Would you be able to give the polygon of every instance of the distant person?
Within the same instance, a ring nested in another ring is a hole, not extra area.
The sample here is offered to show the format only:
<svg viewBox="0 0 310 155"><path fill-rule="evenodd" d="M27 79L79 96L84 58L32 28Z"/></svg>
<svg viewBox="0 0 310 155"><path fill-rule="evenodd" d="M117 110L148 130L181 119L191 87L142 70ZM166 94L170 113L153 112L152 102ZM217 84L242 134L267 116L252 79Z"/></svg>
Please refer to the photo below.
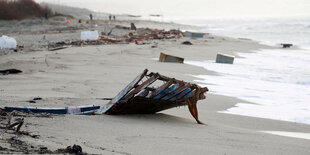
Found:
<svg viewBox="0 0 310 155"><path fill-rule="evenodd" d="M45 19L48 20L49 16L48 17L48 13L45 13Z"/></svg>
<svg viewBox="0 0 310 155"><path fill-rule="evenodd" d="M88 15L90 16L90 20L93 20L93 15L92 14Z"/></svg>
<svg viewBox="0 0 310 155"><path fill-rule="evenodd" d="M80 19L79 18L78 23L82 23L82 20Z"/></svg>
<svg viewBox="0 0 310 155"><path fill-rule="evenodd" d="M131 28L129 29L136 31L136 27L134 23L131 23Z"/></svg>
<svg viewBox="0 0 310 155"><path fill-rule="evenodd" d="M113 18L114 22L116 19L116 17L114 15Z"/></svg>
<svg viewBox="0 0 310 155"><path fill-rule="evenodd" d="M109 15L109 21L111 21L112 17L113 16Z"/></svg>

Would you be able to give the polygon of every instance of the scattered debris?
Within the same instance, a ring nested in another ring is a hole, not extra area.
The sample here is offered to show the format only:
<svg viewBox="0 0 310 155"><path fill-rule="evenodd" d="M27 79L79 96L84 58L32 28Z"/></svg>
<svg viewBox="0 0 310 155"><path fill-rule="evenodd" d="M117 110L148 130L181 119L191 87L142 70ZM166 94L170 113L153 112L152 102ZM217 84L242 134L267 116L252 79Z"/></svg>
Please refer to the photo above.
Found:
<svg viewBox="0 0 310 155"><path fill-rule="evenodd" d="M152 114L157 112L175 107L188 105L189 110L192 115L199 124L204 124L198 120L198 113L196 105L199 100L206 99L204 94L208 91L208 87L199 87L198 85L185 82L164 76L163 76L158 73L153 73L147 74L148 70L146 69L120 92L107 104L103 107L99 113L110 114L110 115L119 114ZM164 83L156 87L150 85L157 81L158 82L162 82ZM144 78L147 78L143 81L143 80Z"/></svg>
<svg viewBox="0 0 310 155"><path fill-rule="evenodd" d="M184 45L194 45L189 41L185 41L181 43Z"/></svg>
<svg viewBox="0 0 310 155"><path fill-rule="evenodd" d="M37 98L33 98L33 100L42 100L42 98L40 97L35 97Z"/></svg>
<svg viewBox="0 0 310 155"><path fill-rule="evenodd" d="M12 120L14 116L16 116L17 111L16 113L16 111L12 111L8 116L8 122L4 131L5 132L10 129L14 129L17 134L20 130L20 129L24 122L24 118L16 118L14 123L11 123ZM1 136L3 134L2 132ZM16 130L15 128L16 126Z"/></svg>
<svg viewBox="0 0 310 155"><path fill-rule="evenodd" d="M198 33L190 32L186 31L185 33L185 37L192 38L203 38L204 37L204 33Z"/></svg>
<svg viewBox="0 0 310 155"><path fill-rule="evenodd" d="M283 48L291 48L289 47L293 46L293 44L285 43L281 43L283 44L279 44L283 46Z"/></svg>
<svg viewBox="0 0 310 155"><path fill-rule="evenodd" d="M87 106L71 106L63 108L47 108L29 107L25 107L27 106L21 107L5 107L4 110L5 111L7 112L18 111L29 113L41 113L58 114L77 114L75 115L82 114L86 114L93 113L97 110L100 109L100 106L93 105L89 105Z"/></svg>
<svg viewBox="0 0 310 155"><path fill-rule="evenodd" d="M64 46L66 45L63 46L51 48L48 48L49 51L54 51L63 49L71 47L72 46Z"/></svg>
<svg viewBox="0 0 310 155"><path fill-rule="evenodd" d="M36 103L36 101L41 100L43 99L39 97L35 97L37 98L33 98L33 99L27 102L32 103Z"/></svg>
<svg viewBox="0 0 310 155"><path fill-rule="evenodd" d="M170 55L164 53L160 53L159 61L162 62L168 62L183 63L184 62L184 58L179 57Z"/></svg>
<svg viewBox="0 0 310 155"><path fill-rule="evenodd" d="M114 37L110 36L114 28L112 28L109 33L105 34L104 32L100 33L104 36L99 37L97 31L87 31L81 32L81 40L73 41L68 40L59 42L50 42L48 45L48 50L51 51L59 50L73 46L94 45L116 44L127 44L131 42L135 43L139 45L142 45L149 44L144 41L159 39L168 39L179 38L184 36L183 32L179 31L172 30L168 31L155 29L144 28L140 28L134 33L131 32L127 35L119 37ZM151 47L155 49L156 46Z"/></svg>
<svg viewBox="0 0 310 155"><path fill-rule="evenodd" d="M120 25L116 25L115 28L127 30L131 29L130 28L125 26Z"/></svg>
<svg viewBox="0 0 310 155"><path fill-rule="evenodd" d="M69 146L63 151L66 153L74 154L81 155L83 154L82 149L82 147L78 145L74 144L73 146ZM59 152L61 149L58 149Z"/></svg>
<svg viewBox="0 0 310 155"><path fill-rule="evenodd" d="M141 40L158 39L170 39L183 37L185 35L181 32L173 31L169 31L154 29L142 28L138 28L137 31L137 35L129 34L129 38L132 40Z"/></svg>
<svg viewBox="0 0 310 155"><path fill-rule="evenodd" d="M231 55L220 53L218 53L216 59L216 63L224 63L233 64L234 60L235 57Z"/></svg>
<svg viewBox="0 0 310 155"><path fill-rule="evenodd" d="M7 116L7 112L5 111L1 108L0 109L0 116Z"/></svg>
<svg viewBox="0 0 310 155"><path fill-rule="evenodd" d="M17 69L8 69L4 70L0 70L0 77L2 75L15 74L22 73L22 71Z"/></svg>
<svg viewBox="0 0 310 155"><path fill-rule="evenodd" d="M7 129L11 129L17 126L16 130L15 131L15 132L19 132L21 127L22 126L24 122L24 118L20 118L22 119L16 119L16 122L12 123L13 124L8 124Z"/></svg>
<svg viewBox="0 0 310 155"><path fill-rule="evenodd" d="M57 149L56 151L52 151L47 148L46 146L40 145L36 146L28 144L24 141L21 140L16 137L12 137L6 140L10 144L11 148L6 148L0 147L0 153L11 154L69 154L82 155L86 155L89 153L83 153L82 151L82 147L74 144L73 147L69 146L65 149Z"/></svg>
<svg viewBox="0 0 310 155"><path fill-rule="evenodd" d="M25 128L26 127L30 125L34 125L31 123L24 123L24 116L27 117L38 117L42 116L45 117L41 114L31 114L29 113L27 114L15 111L14 111L10 113L6 112L1 109L0 110L0 130L1 132L0 137L1 139L0 154L70 154L87 155L87 153L83 153L82 151L82 147L78 145L73 145L71 148L71 146L64 149L58 149L54 151L48 149L48 147L42 145L38 145L30 144L25 141L22 140L18 137L22 137L27 136L35 139L39 139L40 135L30 133L30 132L26 131L22 131L20 130L23 124L25 124ZM8 132L8 130L14 130L14 132ZM23 116L22 119L18 117Z"/></svg>

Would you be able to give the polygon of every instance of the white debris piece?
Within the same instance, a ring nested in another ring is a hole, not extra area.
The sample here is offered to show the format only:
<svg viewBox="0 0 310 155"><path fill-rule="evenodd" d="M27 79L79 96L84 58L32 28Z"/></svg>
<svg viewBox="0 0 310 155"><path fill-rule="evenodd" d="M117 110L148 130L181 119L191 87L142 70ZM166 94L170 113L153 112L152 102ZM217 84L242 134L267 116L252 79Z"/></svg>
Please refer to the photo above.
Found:
<svg viewBox="0 0 310 155"><path fill-rule="evenodd" d="M0 49L16 49L17 43L15 39L4 35L1 37L0 38Z"/></svg>
<svg viewBox="0 0 310 155"><path fill-rule="evenodd" d="M82 31L81 34L81 40L83 41L98 40L99 39L99 35L97 30L93 30L95 31Z"/></svg>

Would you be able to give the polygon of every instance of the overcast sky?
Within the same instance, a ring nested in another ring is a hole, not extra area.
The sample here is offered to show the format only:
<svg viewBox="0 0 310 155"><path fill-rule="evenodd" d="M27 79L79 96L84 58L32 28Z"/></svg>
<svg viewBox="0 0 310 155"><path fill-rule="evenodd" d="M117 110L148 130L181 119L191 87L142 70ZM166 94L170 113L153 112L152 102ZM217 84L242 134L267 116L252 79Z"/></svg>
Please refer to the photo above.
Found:
<svg viewBox="0 0 310 155"><path fill-rule="evenodd" d="M45 1L46 2L59 3L65 5L80 7L84 7L96 11L106 12L119 14L122 13L126 13L146 16L150 14L163 14L167 18L209 18L235 18L278 17L286 17L303 16L310 17L310 0L35 0L39 2Z"/></svg>

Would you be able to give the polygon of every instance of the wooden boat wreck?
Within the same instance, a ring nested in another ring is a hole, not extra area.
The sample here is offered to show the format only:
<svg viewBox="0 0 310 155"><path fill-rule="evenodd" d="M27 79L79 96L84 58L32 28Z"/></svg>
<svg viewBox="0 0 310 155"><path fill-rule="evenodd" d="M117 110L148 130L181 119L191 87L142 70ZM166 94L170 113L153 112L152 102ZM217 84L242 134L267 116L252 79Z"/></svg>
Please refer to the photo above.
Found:
<svg viewBox="0 0 310 155"><path fill-rule="evenodd" d="M189 110L192 115L199 124L204 124L198 120L198 113L196 105L198 100L206 99L204 94L208 91L208 87L201 87L197 85L164 76L157 73L150 72L152 73L147 74L148 70L146 69L121 91L107 104L101 109L99 113L102 114L116 115L117 114L152 114L157 112L175 107L188 105Z"/></svg>

